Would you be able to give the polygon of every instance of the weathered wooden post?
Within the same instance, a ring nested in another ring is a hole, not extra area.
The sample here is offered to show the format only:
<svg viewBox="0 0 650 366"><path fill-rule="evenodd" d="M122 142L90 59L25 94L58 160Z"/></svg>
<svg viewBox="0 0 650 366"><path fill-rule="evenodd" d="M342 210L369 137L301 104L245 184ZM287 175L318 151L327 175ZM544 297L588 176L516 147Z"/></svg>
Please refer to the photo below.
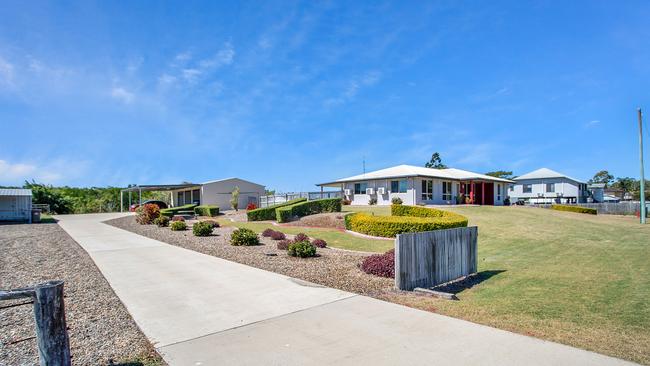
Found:
<svg viewBox="0 0 650 366"><path fill-rule="evenodd" d="M71 366L71 357L65 317L63 294L64 281L50 281L36 286L33 288L29 288L6 291L0 291L0 300L5 300L23 298L32 298L34 301L34 310L36 334L40 365L43 366Z"/></svg>

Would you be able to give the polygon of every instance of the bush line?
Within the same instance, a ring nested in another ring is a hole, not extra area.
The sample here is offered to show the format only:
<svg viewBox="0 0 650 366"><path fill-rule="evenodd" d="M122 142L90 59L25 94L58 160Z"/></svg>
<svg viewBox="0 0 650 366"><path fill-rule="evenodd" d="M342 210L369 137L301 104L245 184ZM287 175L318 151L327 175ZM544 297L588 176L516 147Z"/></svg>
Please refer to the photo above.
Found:
<svg viewBox="0 0 650 366"><path fill-rule="evenodd" d="M578 206L562 205L554 204L550 207L554 210L581 213L588 214L597 215L597 209L582 207Z"/></svg>

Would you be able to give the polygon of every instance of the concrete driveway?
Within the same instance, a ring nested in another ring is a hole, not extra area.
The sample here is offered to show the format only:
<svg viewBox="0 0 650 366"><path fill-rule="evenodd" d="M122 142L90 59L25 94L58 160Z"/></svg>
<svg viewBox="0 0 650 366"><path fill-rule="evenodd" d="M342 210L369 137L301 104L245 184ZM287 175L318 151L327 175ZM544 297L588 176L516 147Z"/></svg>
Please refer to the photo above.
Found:
<svg viewBox="0 0 650 366"><path fill-rule="evenodd" d="M325 364L358 365L364 364L387 365L632 365L625 361L562 345L508 332L333 289L307 283L284 276L173 246L107 225L101 222L125 214L58 215L59 225L88 252L137 323L170 365L321 365Z"/></svg>

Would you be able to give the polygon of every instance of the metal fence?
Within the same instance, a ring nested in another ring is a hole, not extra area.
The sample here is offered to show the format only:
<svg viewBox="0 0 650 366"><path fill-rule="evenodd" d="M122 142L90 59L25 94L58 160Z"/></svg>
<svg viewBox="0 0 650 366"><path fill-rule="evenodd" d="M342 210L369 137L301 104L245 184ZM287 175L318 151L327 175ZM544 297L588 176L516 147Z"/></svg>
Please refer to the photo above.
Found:
<svg viewBox="0 0 650 366"><path fill-rule="evenodd" d="M467 227L423 232L399 234L395 241L395 287L402 290L412 290L417 287L428 288L460 278L477 272L477 247L478 227Z"/></svg>
<svg viewBox="0 0 650 366"><path fill-rule="evenodd" d="M636 215L640 210L640 201L624 201L626 202L610 203L585 203L573 204L576 206L596 209L599 215L600 214L627 215ZM540 205L533 205L537 207L547 208L551 208L552 204L538 204ZM648 203L647 206L650 206Z"/></svg>
<svg viewBox="0 0 650 366"><path fill-rule="evenodd" d="M267 207L272 205L277 204L283 203L288 201L300 198L306 198L309 200L314 200L324 198L343 198L342 192L338 191L325 191L323 192L297 192L282 194L268 195L260 197L260 207Z"/></svg>

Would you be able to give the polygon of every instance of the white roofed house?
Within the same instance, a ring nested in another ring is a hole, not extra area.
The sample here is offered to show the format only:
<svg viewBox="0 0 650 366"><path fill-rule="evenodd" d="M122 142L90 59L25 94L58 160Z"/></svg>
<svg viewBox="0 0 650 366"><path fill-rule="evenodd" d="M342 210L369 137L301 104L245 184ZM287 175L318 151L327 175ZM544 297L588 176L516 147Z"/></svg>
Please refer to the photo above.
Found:
<svg viewBox="0 0 650 366"><path fill-rule="evenodd" d="M515 184L511 186L508 193L512 202L519 201L536 204L561 203L585 203L589 194L586 183L582 181L552 170L547 168L542 168L514 178Z"/></svg>
<svg viewBox="0 0 650 366"><path fill-rule="evenodd" d="M341 189L345 198L351 201L352 205L368 205L371 200L376 200L377 205L390 205L393 198L400 198L404 204L410 205L423 204L451 204L468 203L484 205L502 205L507 196L507 188L513 181L454 168L444 169L436 169L407 165L397 166L370 172L325 183L317 184L321 187L333 187Z"/></svg>
<svg viewBox="0 0 650 366"><path fill-rule="evenodd" d="M31 223L32 216L32 193L31 189L26 189L0 188L0 221L21 221Z"/></svg>

